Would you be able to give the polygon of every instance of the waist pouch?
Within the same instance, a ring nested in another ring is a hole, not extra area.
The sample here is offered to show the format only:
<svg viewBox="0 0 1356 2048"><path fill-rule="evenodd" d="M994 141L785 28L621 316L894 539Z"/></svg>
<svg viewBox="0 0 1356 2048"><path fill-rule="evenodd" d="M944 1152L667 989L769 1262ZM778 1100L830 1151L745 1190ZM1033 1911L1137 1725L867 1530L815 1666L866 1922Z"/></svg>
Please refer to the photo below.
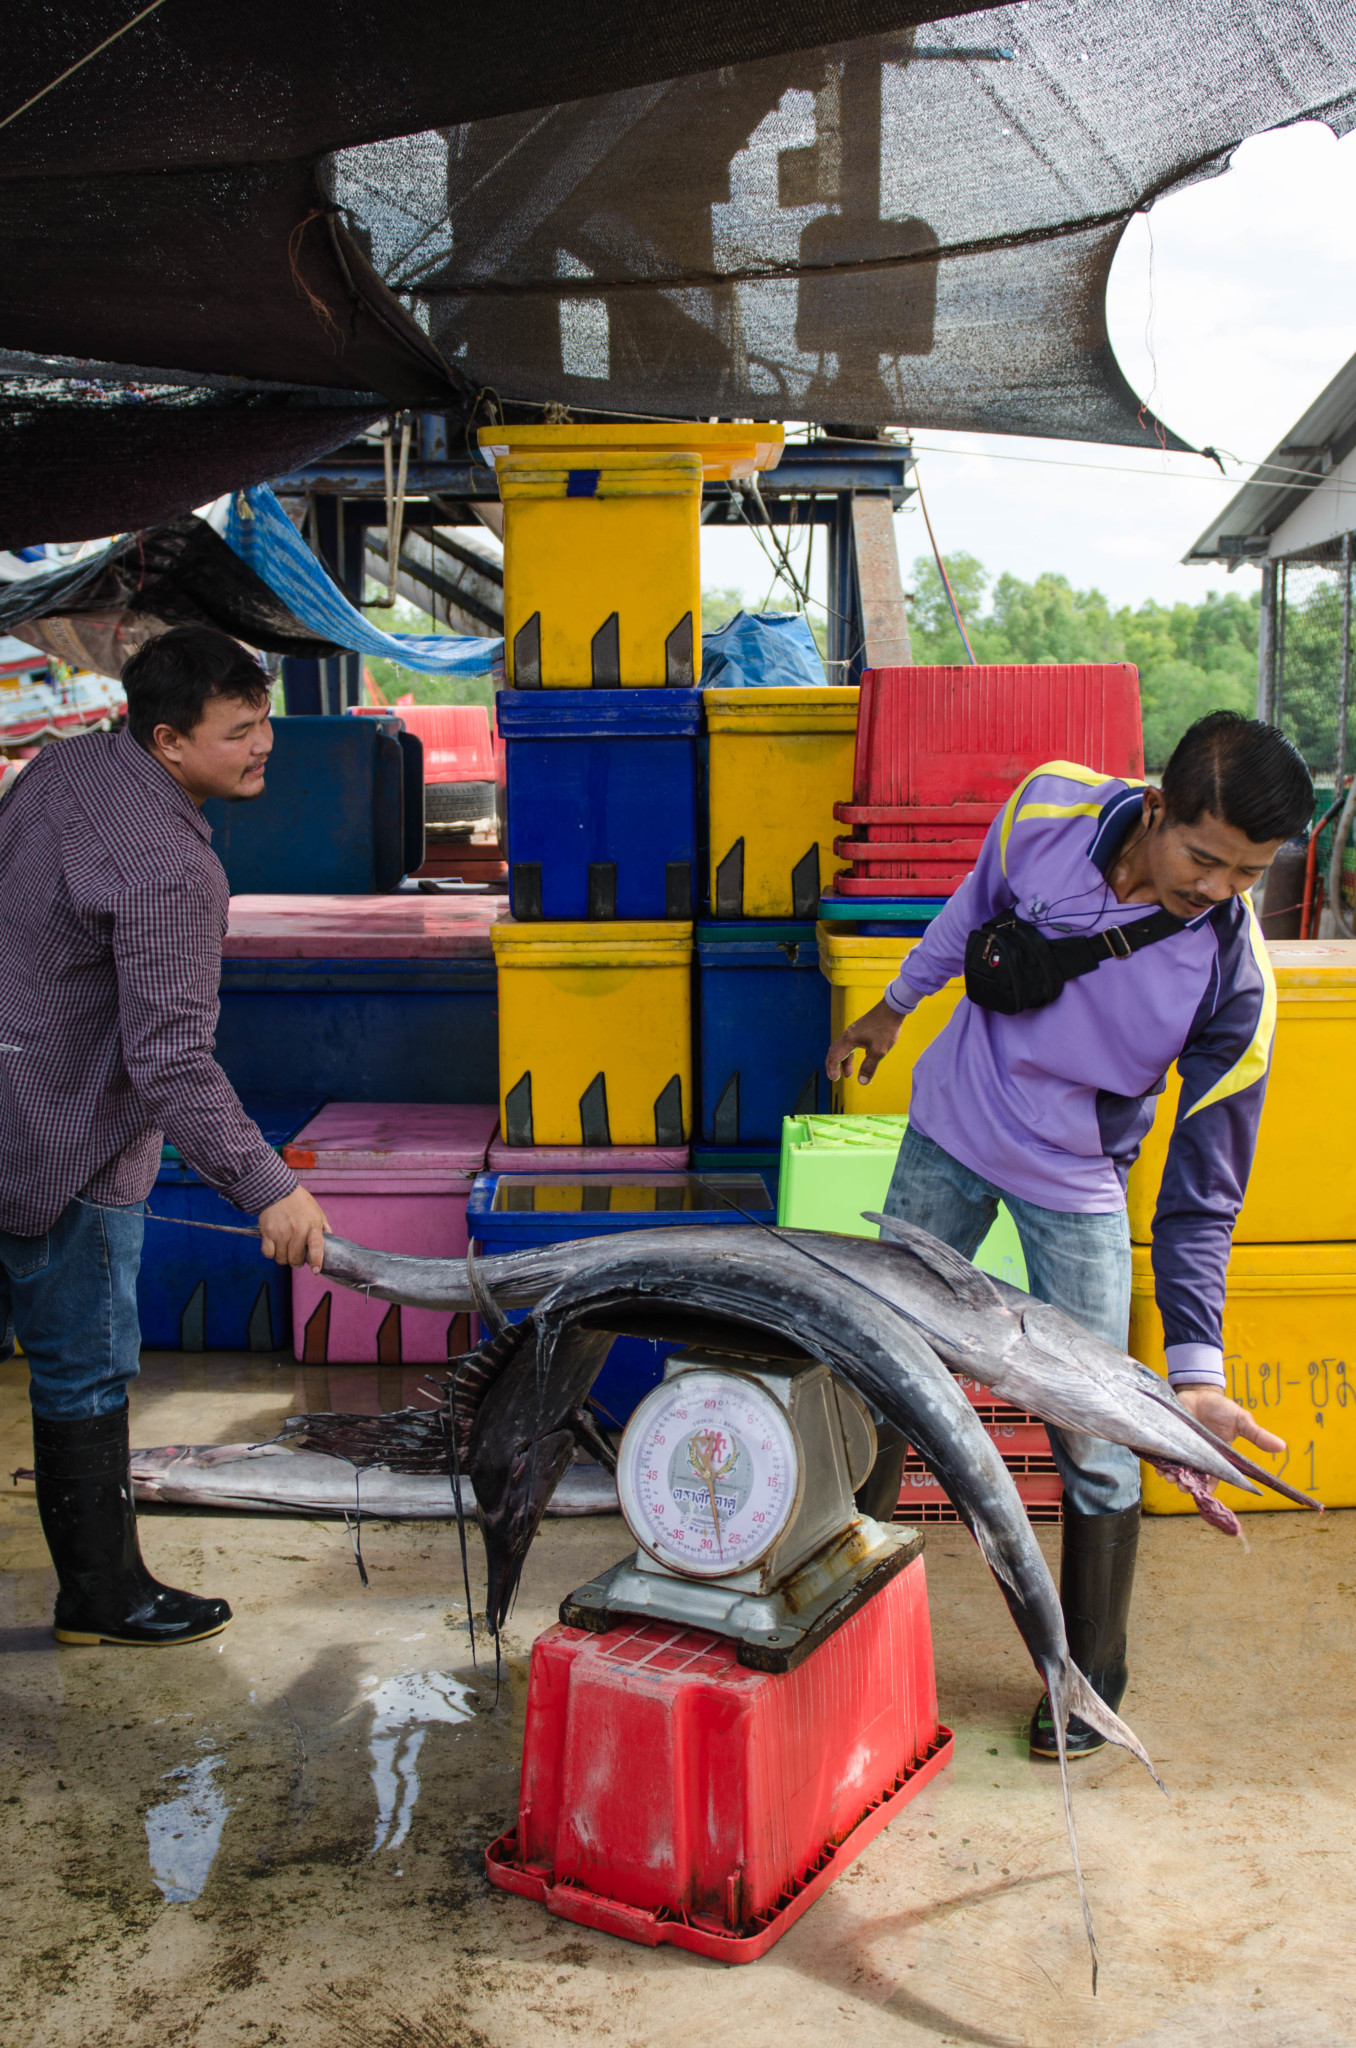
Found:
<svg viewBox="0 0 1356 2048"><path fill-rule="evenodd" d="M1049 939L1038 927L1008 910L968 934L965 957L965 987L968 998L979 1006L1008 1016L1047 1005L1057 998L1067 981L1093 971L1109 958L1126 960L1139 950L1184 930L1186 922L1161 909L1128 925L1109 927L1100 933Z"/></svg>

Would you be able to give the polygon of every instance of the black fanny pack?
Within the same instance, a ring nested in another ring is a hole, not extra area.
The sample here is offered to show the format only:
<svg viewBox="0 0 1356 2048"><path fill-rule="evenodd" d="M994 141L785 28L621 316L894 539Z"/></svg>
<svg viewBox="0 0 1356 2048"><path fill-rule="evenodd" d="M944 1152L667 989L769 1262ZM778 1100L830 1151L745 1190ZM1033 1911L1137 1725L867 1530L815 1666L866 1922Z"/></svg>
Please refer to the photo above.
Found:
<svg viewBox="0 0 1356 2048"><path fill-rule="evenodd" d="M1008 910L968 934L965 957L965 986L968 999L981 1007L1007 1015L1045 1006L1056 999L1068 980L1090 973L1109 958L1126 960L1144 947L1183 931L1186 922L1161 909L1142 919L1093 934L1050 939L1036 926Z"/></svg>

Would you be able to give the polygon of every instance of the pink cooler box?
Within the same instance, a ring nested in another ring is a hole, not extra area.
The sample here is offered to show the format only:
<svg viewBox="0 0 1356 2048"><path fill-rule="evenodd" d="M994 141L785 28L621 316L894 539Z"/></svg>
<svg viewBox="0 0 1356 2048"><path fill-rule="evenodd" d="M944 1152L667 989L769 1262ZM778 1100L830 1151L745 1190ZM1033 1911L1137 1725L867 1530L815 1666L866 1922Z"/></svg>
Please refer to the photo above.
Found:
<svg viewBox="0 0 1356 2048"><path fill-rule="evenodd" d="M476 1175L482 1171L497 1118L495 1105L387 1104L331 1103L284 1148L283 1156L322 1205L335 1234L379 1250L433 1258L464 1257L467 1249L466 1201ZM304 1266L293 1274L293 1335L296 1358L307 1364L439 1364L469 1347L468 1318L372 1301L355 1291L336 1287Z"/></svg>

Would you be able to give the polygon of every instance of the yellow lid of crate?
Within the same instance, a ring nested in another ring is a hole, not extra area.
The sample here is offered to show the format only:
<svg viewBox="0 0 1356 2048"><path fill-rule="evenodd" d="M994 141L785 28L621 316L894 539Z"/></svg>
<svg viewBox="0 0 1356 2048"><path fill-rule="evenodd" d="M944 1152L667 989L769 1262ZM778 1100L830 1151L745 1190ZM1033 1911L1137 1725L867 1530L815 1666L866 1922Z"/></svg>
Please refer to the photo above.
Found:
<svg viewBox="0 0 1356 2048"><path fill-rule="evenodd" d="M542 450L504 455L498 465L500 496L506 503L522 499L567 499L588 502L620 498L653 497L698 498L702 488L703 468L700 456L691 452L622 452L599 467L588 450L579 452ZM572 480L584 469L597 478L583 501L572 487Z"/></svg>
<svg viewBox="0 0 1356 2048"><path fill-rule="evenodd" d="M816 927L816 942L821 973L834 985L843 986L884 974L892 980L898 972L900 964L920 941L917 937L864 936L847 933L836 923L821 920ZM863 919L870 917L869 899L863 899Z"/></svg>
<svg viewBox="0 0 1356 2048"><path fill-rule="evenodd" d="M1328 1242L1253 1244L1235 1242L1231 1249L1227 1277L1228 1295L1302 1296L1306 1294L1356 1293L1356 1242ZM1152 1294L1154 1288L1150 1245L1132 1245L1132 1272L1135 1291Z"/></svg>
<svg viewBox="0 0 1356 2048"><path fill-rule="evenodd" d="M495 956L499 968L680 966L687 969L693 952L693 924L679 921L599 921L519 922L508 919L490 928Z"/></svg>
<svg viewBox="0 0 1356 2048"><path fill-rule="evenodd" d="M703 690L703 705L707 730L711 733L832 733L855 732L860 693L857 687L813 686L781 688L711 688Z"/></svg>
<svg viewBox="0 0 1356 2048"><path fill-rule="evenodd" d="M1287 1015L1316 1008L1331 1016L1335 1005L1356 1013L1356 940L1302 941L1269 941L1267 948L1276 982L1280 1011Z"/></svg>
<svg viewBox="0 0 1356 2048"><path fill-rule="evenodd" d="M785 431L780 424L677 422L652 424L487 426L477 430L481 453L493 468L505 457L527 455L575 466L603 466L628 453L688 452L700 456L706 481L729 480L776 467L781 456Z"/></svg>

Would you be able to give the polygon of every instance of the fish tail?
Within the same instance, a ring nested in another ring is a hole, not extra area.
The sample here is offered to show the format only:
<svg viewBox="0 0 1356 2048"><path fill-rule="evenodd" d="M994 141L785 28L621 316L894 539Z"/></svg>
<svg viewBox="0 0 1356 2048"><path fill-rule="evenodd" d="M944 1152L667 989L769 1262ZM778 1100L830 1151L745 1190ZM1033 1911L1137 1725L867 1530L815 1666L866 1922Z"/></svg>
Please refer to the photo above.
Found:
<svg viewBox="0 0 1356 2048"><path fill-rule="evenodd" d="M1063 1666L1047 1665L1045 1674L1056 1738L1065 1819L1077 1892L1091 1958L1091 1986L1094 1997L1098 1987L1099 1955L1083 1875L1074 1819L1068 1765L1066 1736L1070 1707L1071 1679L1082 1679L1075 1666L1066 1661Z"/></svg>
<svg viewBox="0 0 1356 2048"><path fill-rule="evenodd" d="M1124 1721L1104 1702L1072 1660L1067 1660L1061 1684L1067 1713L1072 1713L1108 1740L1122 1747L1139 1760L1166 1797L1167 1790L1139 1739ZM1052 1711L1055 1704L1055 1693L1051 1691Z"/></svg>

